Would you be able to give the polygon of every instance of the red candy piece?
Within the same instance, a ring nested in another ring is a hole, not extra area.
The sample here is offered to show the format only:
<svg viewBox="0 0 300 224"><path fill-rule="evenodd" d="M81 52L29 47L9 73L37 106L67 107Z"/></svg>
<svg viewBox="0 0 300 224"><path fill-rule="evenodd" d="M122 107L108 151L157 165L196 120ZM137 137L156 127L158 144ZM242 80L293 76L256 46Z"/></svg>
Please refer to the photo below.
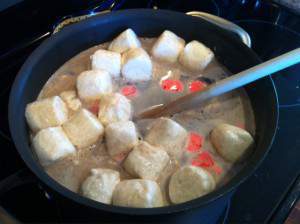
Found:
<svg viewBox="0 0 300 224"><path fill-rule="evenodd" d="M199 166L205 168L213 167L214 165L214 161L212 157L209 152L204 152L200 153L192 162L192 165L197 166Z"/></svg>
<svg viewBox="0 0 300 224"><path fill-rule="evenodd" d="M194 92L199 91L205 88L207 85L206 83L198 80L197 80L195 81L194 81L189 84L189 88L190 92Z"/></svg>
<svg viewBox="0 0 300 224"><path fill-rule="evenodd" d="M245 129L245 125L241 123L238 123L236 126L240 128Z"/></svg>
<svg viewBox="0 0 300 224"><path fill-rule="evenodd" d="M163 90L168 91L172 93L176 93L181 92L183 91L184 87L183 83L181 81L177 80L176 80L167 79L162 81L161 86Z"/></svg>
<svg viewBox="0 0 300 224"><path fill-rule="evenodd" d="M93 114L98 115L99 107L99 101L95 101L90 105L89 109Z"/></svg>
<svg viewBox="0 0 300 224"><path fill-rule="evenodd" d="M212 168L213 171L218 175L222 174L223 170L222 169L219 165L215 164Z"/></svg>
<svg viewBox="0 0 300 224"><path fill-rule="evenodd" d="M131 97L135 97L138 93L137 87L133 85L127 85L129 86L125 86L121 88L121 92L124 96Z"/></svg>
<svg viewBox="0 0 300 224"><path fill-rule="evenodd" d="M113 159L118 162L120 162L124 160L127 155L127 153L121 153L117 155L113 158Z"/></svg>
<svg viewBox="0 0 300 224"><path fill-rule="evenodd" d="M200 150L203 145L204 140L203 136L202 136L195 132L191 132L189 135L189 139L187 149L190 152L196 152Z"/></svg>

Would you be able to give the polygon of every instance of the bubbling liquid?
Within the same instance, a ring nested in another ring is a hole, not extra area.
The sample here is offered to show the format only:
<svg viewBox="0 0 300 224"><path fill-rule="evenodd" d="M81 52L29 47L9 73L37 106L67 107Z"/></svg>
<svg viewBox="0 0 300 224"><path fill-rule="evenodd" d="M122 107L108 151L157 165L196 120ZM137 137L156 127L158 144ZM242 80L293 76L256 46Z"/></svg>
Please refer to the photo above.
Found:
<svg viewBox="0 0 300 224"><path fill-rule="evenodd" d="M181 112L172 116L172 119L179 123L189 132L203 137L201 150L209 152L214 162L218 165L218 169L207 169L215 177L218 187L224 184L242 168L243 164L235 165L224 161L215 151L209 139L209 133L215 126L221 123L226 123L238 126L241 126L254 136L255 128L254 116L249 99L246 93L243 89L239 89L215 98L195 109ZM187 70L178 63L170 64L156 60L152 58L153 66L153 78L151 81L136 83L130 83L123 79L114 80L114 91L125 94L130 99L135 112L142 111L148 107L169 102L187 93L195 88L200 88L203 83L208 85L227 76L230 73L215 60L201 73L197 73ZM121 163L110 158L105 148L105 139L104 141L83 149L78 150L75 154L58 161L45 168L47 173L54 179L67 188L75 192L80 192L80 185L89 174L92 168L111 168L119 171L121 175L121 179L128 179L133 178L122 168ZM76 78L81 72L91 69L90 57L96 50L104 48L106 49L109 43L105 43L93 47L82 52L72 58L59 68L50 78L41 91L38 98L40 99L57 95L66 90L76 90ZM200 153L184 149L185 151L180 161L172 159L163 171L157 181L161 188L164 197L165 205L170 204L168 197L168 180L172 173L181 166L191 164ZM136 124L141 140L153 121L152 119L138 121ZM156 38L140 38L143 48L149 53L152 45ZM83 107L93 111L93 102L83 103Z"/></svg>

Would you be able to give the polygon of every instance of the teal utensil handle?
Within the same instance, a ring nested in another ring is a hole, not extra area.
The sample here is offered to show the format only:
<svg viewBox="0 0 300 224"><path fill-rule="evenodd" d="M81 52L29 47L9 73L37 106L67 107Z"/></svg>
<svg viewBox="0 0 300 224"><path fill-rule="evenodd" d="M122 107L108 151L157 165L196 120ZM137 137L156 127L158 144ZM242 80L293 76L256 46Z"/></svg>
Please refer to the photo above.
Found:
<svg viewBox="0 0 300 224"><path fill-rule="evenodd" d="M300 48L294 50L280 56L274 58L258 65L250 68L237 74L230 76L211 85L210 85L201 91L197 92L190 93L175 100L167 104L163 105L158 105L143 112L135 118L151 118L178 113L178 112L196 107L202 102L225 93L243 86L255 81L259 79L272 74L279 71L296 64L300 62Z"/></svg>

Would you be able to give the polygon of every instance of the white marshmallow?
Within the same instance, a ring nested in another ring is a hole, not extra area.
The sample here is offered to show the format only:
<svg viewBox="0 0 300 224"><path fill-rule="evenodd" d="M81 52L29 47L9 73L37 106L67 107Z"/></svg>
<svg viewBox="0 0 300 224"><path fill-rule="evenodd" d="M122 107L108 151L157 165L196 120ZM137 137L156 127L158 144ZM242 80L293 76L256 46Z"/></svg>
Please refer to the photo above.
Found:
<svg viewBox="0 0 300 224"><path fill-rule="evenodd" d="M127 29L117 36L110 44L108 48L108 50L117 52L122 53L132 48L137 48L141 46L141 44L138 38L132 29Z"/></svg>
<svg viewBox="0 0 300 224"><path fill-rule="evenodd" d="M134 148L129 154L124 163L124 167L126 171L132 175L143 179L156 180L169 161L169 157L165 150L152 146L146 142L142 141L136 146Z"/></svg>
<svg viewBox="0 0 300 224"><path fill-rule="evenodd" d="M180 53L183 49L185 44L185 40L177 36L177 35L170 31L166 30L159 37L154 44L151 51L152 55L156 58L160 60L165 61L171 63L175 63Z"/></svg>
<svg viewBox="0 0 300 224"><path fill-rule="evenodd" d="M132 110L130 101L124 96L118 93L114 93L112 94L106 95L100 98L99 107L98 118L101 122L103 125L107 125L111 123L122 121L127 121L131 119L132 114Z"/></svg>
<svg viewBox="0 0 300 224"><path fill-rule="evenodd" d="M44 166L50 165L52 163L66 156L75 152L76 150L75 148L69 140L65 133L61 127L49 127L38 132L33 139L32 143L41 164Z"/></svg>
<svg viewBox="0 0 300 224"><path fill-rule="evenodd" d="M101 69L106 71L110 73L111 76L116 78L120 77L121 63L121 54L119 53L114 52L101 49L99 49L91 56L92 64L92 69Z"/></svg>
<svg viewBox="0 0 300 224"><path fill-rule="evenodd" d="M30 127L32 131L38 131L38 130L50 127L58 126L64 123L68 118L68 110L65 104L62 99L58 96L54 96L54 97L44 99L36 101L31 103L26 106L25 116Z"/></svg>
<svg viewBox="0 0 300 224"><path fill-rule="evenodd" d="M149 56L145 50L141 48L135 48L127 51L122 55L122 74L125 79L131 82L135 82L144 81L150 80L152 77L152 62Z"/></svg>
<svg viewBox="0 0 300 224"><path fill-rule="evenodd" d="M93 200L107 204L111 204L113 192L116 186L120 181L120 176L119 172L114 170L108 169L103 169L100 168L96 169L92 169L91 171L91 175L82 183L81 188L82 195Z"/></svg>
<svg viewBox="0 0 300 224"><path fill-rule="evenodd" d="M62 99L66 104L69 109L73 111L76 111L81 108L82 105L80 100L79 99L78 97L77 99L76 91L72 90L68 90L70 91L65 91L60 94L60 96Z"/></svg>
<svg viewBox="0 0 300 224"><path fill-rule="evenodd" d="M102 70L98 69L99 70L93 70L85 71L80 74L77 79L77 86L78 94L81 99L89 101L92 100L96 100L100 98L101 96L112 92L112 81L111 77L107 71Z"/></svg>
<svg viewBox="0 0 300 224"><path fill-rule="evenodd" d="M155 146L161 147L163 149L171 156L177 159L179 159L184 151L184 147L186 143L187 136L187 132L181 125L174 121L168 118L160 118L155 121L154 122L152 126L146 135L145 140L146 141Z"/></svg>
<svg viewBox="0 0 300 224"><path fill-rule="evenodd" d="M113 193L113 204L120 206L127 207L146 208L159 207L163 206L162 194L160 189L158 185L155 181L138 179L133 179L129 180L125 180L120 182L116 187Z"/></svg>
<svg viewBox="0 0 300 224"><path fill-rule="evenodd" d="M214 179L209 172L199 167L191 166L184 166L174 173L171 177L169 184L169 195L172 202L176 204L181 203L195 199L204 195L210 192L215 189L216 184Z"/></svg>
<svg viewBox="0 0 300 224"><path fill-rule="evenodd" d="M179 57L179 61L182 65L191 70L197 71L201 71L205 69L207 65L211 62L214 56L214 53L208 48L203 44L195 40L190 42L185 46Z"/></svg>
<svg viewBox="0 0 300 224"><path fill-rule="evenodd" d="M63 128L69 138L74 145L79 148L86 147L93 144L94 143L98 140L101 140L104 133L104 129L102 125L98 120L92 113L85 109L82 109L73 116L70 120L63 124Z"/></svg>
<svg viewBox="0 0 300 224"><path fill-rule="evenodd" d="M221 124L212 130L210 137L212 143L219 155L226 160L230 162L238 162L244 159L250 152L254 143L253 137L245 130L235 126L227 124Z"/></svg>
<svg viewBox="0 0 300 224"><path fill-rule="evenodd" d="M125 154L129 152L138 142L138 134L135 126L133 122L131 121L124 121L122 122L117 122L109 124L105 129L105 136L108 153L113 157L121 154Z"/></svg>

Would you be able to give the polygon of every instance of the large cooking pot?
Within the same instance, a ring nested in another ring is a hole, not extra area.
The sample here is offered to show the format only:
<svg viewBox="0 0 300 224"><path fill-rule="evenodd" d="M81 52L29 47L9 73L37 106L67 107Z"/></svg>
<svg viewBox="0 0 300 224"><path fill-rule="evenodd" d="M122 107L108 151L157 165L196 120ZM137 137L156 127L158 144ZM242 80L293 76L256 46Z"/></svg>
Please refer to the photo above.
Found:
<svg viewBox="0 0 300 224"><path fill-rule="evenodd" d="M271 145L276 129L278 113L278 106L276 92L272 81L270 77L265 78L248 85L245 88L249 96L254 110L256 126L256 146L254 152L243 169L225 185L210 193L200 198L180 204L166 207L146 209L140 208L126 208L103 204L83 197L63 187L44 172L43 168L38 162L30 146L29 132L24 115L26 105L36 99L40 90L48 79L61 65L80 52L97 44L108 41L128 27L132 28L141 37L156 37L166 29L173 31L188 42L195 39L202 42L213 50L218 60L234 74L261 62L253 51L245 45L237 38L230 33L202 19L171 11L159 10L136 9L114 12L93 17L65 28L42 43L31 55L21 69L12 87L9 104L9 121L12 137L18 151L25 162L46 188L63 196L70 204L88 210L101 211L131 215L157 215L168 214L211 205L218 199L229 194L254 171L266 155Z"/></svg>

